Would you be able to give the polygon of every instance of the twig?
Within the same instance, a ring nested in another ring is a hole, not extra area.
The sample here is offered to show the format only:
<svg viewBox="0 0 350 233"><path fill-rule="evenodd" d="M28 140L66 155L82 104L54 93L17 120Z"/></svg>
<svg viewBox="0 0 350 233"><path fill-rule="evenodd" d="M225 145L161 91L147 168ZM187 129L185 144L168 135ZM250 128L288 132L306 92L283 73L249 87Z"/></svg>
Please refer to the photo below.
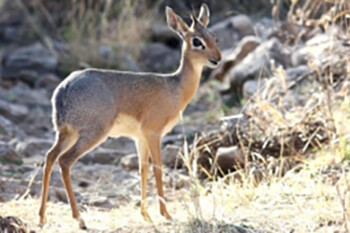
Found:
<svg viewBox="0 0 350 233"><path fill-rule="evenodd" d="M43 166L44 163L40 163L34 172L32 176L24 193L20 196L18 200L22 200L26 198L28 195L32 186L39 171Z"/></svg>

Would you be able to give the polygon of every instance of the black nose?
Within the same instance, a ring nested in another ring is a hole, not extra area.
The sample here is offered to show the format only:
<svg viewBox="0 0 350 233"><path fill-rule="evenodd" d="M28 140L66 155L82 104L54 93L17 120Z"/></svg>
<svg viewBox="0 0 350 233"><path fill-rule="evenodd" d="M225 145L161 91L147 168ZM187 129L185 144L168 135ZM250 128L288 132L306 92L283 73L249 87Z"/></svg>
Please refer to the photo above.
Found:
<svg viewBox="0 0 350 233"><path fill-rule="evenodd" d="M214 65L218 65L219 62L215 60L211 59L208 59L210 63L212 63Z"/></svg>

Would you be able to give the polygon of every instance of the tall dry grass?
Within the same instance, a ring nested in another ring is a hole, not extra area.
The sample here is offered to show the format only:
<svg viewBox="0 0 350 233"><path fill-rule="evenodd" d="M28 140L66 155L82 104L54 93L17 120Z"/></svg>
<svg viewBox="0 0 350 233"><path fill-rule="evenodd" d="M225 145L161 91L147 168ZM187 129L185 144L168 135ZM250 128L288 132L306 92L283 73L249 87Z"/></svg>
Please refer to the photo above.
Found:
<svg viewBox="0 0 350 233"><path fill-rule="evenodd" d="M30 25L37 36L60 60L62 72L66 74L77 68L82 67L116 68L125 69L127 59L137 59L140 47L146 41L148 37L147 33L153 21L157 16L157 3L150 4L146 1L126 0L115 1L111 0L101 1L85 0L65 1L59 1L39 0L31 1L15 0L19 7L31 22ZM66 43L66 47L56 43L57 40Z"/></svg>

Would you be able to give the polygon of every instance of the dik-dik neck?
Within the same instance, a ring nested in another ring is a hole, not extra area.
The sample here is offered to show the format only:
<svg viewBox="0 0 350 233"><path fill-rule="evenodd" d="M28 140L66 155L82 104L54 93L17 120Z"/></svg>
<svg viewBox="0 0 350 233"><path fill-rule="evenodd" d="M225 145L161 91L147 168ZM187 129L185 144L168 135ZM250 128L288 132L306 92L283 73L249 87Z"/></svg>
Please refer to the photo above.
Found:
<svg viewBox="0 0 350 233"><path fill-rule="evenodd" d="M180 65L176 73L179 77L180 81L180 87L181 91L180 91L182 99L183 107L185 108L195 94L198 88L203 67L203 65L197 63L192 59L191 59L190 55L186 50L185 44L182 49L182 55Z"/></svg>

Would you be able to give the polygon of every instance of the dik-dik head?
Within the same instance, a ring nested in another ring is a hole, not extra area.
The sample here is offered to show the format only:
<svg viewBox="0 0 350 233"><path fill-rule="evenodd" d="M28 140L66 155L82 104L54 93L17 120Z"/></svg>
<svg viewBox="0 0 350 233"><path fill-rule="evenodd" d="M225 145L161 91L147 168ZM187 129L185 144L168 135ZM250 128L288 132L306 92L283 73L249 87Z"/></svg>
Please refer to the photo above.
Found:
<svg viewBox="0 0 350 233"><path fill-rule="evenodd" d="M198 17L191 15L192 23L190 27L183 21L181 17L174 13L174 11L169 7L166 8L166 13L168 25L171 29L177 33L184 42L184 47L188 56L192 60L198 64L203 65L214 68L218 65L221 59L221 55L220 51L217 46L215 37L208 32L207 27L209 23L210 14L208 6L206 4L202 4Z"/></svg>

